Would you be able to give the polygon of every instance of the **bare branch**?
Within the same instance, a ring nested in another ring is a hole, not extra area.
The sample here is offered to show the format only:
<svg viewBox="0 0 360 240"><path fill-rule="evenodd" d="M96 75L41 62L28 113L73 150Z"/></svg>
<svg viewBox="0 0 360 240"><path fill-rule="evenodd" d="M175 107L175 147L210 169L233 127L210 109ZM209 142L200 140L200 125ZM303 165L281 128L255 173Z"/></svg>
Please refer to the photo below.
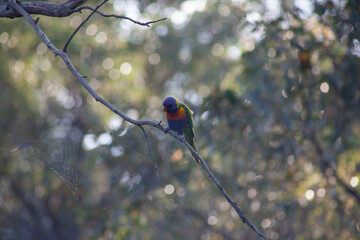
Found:
<svg viewBox="0 0 360 240"><path fill-rule="evenodd" d="M75 12L80 12L84 9L86 9L94 11L100 15L104 17L112 17L116 18L125 19L130 21L134 23L139 25L144 26L150 27L150 24L155 23L166 20L168 18L164 18L152 21L147 22L143 22L137 21L128 17L119 15L111 14L105 14L100 11L97 10L87 6L83 6L73 10Z"/></svg>
<svg viewBox="0 0 360 240"><path fill-rule="evenodd" d="M46 16L55 17L65 17L70 15L74 13L74 9L85 3L88 0L69 0L63 3L50 3L42 1L35 1L21 2L21 5L27 13L32 14L38 14ZM8 7L7 1L0 1L0 17L13 18L21 17L24 16L14 9Z"/></svg>
<svg viewBox="0 0 360 240"><path fill-rule="evenodd" d="M74 66L66 53L66 52L57 49L50 41L44 33L35 22L31 16L19 5L13 0L7 0L10 6L20 13L31 24L35 31L44 42L55 55L59 55L62 59L68 68L73 74L93 97L97 101L101 103L125 120L129 122L142 128L143 130L143 125L149 125L159 129L160 130L165 133L165 128L158 123L148 120L136 120L131 118L108 102L99 96L90 85L86 82L84 78L77 70ZM191 146L174 131L170 130L167 133L176 138L185 145L196 158L201 162L209 176L219 189L220 191L237 213L241 220L248 225L250 229L254 231L257 235L259 239L267 239L265 235L253 225L239 206L233 201L219 182L213 174L204 160Z"/></svg>
<svg viewBox="0 0 360 240"><path fill-rule="evenodd" d="M65 52L67 52L67 48L70 42L75 35L79 30L90 18L97 10L98 9L109 0L103 0L103 2L98 5L97 6L89 16L77 27L65 44L62 50Z"/></svg>

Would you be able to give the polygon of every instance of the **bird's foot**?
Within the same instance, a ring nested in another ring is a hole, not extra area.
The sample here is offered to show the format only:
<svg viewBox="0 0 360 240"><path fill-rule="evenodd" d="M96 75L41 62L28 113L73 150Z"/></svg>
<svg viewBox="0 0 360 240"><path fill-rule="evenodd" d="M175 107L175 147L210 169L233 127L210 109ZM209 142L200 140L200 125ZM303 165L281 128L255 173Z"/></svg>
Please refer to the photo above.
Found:
<svg viewBox="0 0 360 240"><path fill-rule="evenodd" d="M172 128L169 127L165 128L165 134L167 134L171 129Z"/></svg>
<svg viewBox="0 0 360 240"><path fill-rule="evenodd" d="M185 140L185 135L183 134L179 134L178 132L179 138L183 143Z"/></svg>

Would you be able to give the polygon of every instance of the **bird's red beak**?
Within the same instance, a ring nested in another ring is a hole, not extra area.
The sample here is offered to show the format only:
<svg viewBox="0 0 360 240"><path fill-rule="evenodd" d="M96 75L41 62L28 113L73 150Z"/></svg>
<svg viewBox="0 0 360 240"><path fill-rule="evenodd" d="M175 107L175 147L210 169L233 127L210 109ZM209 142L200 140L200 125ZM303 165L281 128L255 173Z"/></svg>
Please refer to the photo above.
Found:
<svg viewBox="0 0 360 240"><path fill-rule="evenodd" d="M163 109L163 112L166 112L167 110L167 108L165 106Z"/></svg>

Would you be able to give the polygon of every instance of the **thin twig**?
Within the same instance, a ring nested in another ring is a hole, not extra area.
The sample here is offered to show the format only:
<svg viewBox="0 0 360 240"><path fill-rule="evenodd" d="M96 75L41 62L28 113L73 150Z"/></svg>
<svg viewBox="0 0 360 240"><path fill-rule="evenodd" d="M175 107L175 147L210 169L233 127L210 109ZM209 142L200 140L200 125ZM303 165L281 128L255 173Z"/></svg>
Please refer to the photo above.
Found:
<svg viewBox="0 0 360 240"><path fill-rule="evenodd" d="M146 131L145 130L142 125L137 125L140 127L144 134L147 141L149 153L149 155L152 161L155 168L158 180L159 180L159 171L158 166L155 160L154 161L153 153L152 153L150 141Z"/></svg>
<svg viewBox="0 0 360 240"><path fill-rule="evenodd" d="M103 2L98 5L97 6L93 11L75 30L65 44L62 50L62 51L67 52L67 48L70 42L75 35L79 30L90 18L97 10L98 9L109 0L103 0Z"/></svg>
<svg viewBox="0 0 360 240"><path fill-rule="evenodd" d="M86 9L94 11L95 9L95 12L104 17L112 17L116 18L125 19L130 21L134 23L139 25L144 26L150 27L150 24L155 23L166 20L168 18L164 18L152 21L144 22L137 21L131 18L124 16L112 14L105 14L100 11L99 11L96 9L91 8L93 7L83 6L73 10L73 12L80 12L85 9Z"/></svg>
<svg viewBox="0 0 360 240"><path fill-rule="evenodd" d="M93 96L95 100L101 103L115 113L121 117L126 121L138 126L149 125L159 129L160 130L165 133L165 129L160 123L147 120L136 120L131 118L108 102L99 96L91 86L86 82L84 78L77 70L74 66L66 53L66 52L57 49L51 42L40 28L34 21L32 17L19 5L13 0L6 0L10 3L8 4L21 14L22 14L27 21L31 24L35 31L53 53L60 56L68 68L79 81L88 92ZM171 130L166 133L176 138L186 146L190 151L201 163L204 167L209 176L219 189L220 191L237 213L241 220L248 225L249 228L255 232L260 240L262 239L267 240L266 236L252 224L240 207L230 197L211 171L202 157L183 139L182 139L175 131Z"/></svg>

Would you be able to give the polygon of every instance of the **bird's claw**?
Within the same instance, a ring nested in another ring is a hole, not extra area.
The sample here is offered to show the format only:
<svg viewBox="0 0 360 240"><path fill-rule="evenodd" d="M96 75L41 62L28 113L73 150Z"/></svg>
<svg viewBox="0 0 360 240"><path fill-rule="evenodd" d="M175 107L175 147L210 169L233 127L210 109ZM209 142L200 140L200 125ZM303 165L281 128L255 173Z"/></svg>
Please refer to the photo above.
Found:
<svg viewBox="0 0 360 240"><path fill-rule="evenodd" d="M164 129L166 130L164 131L166 135L171 129L172 128L168 127Z"/></svg>
<svg viewBox="0 0 360 240"><path fill-rule="evenodd" d="M177 134L179 135L179 139L183 142L185 141L185 135L183 134Z"/></svg>

